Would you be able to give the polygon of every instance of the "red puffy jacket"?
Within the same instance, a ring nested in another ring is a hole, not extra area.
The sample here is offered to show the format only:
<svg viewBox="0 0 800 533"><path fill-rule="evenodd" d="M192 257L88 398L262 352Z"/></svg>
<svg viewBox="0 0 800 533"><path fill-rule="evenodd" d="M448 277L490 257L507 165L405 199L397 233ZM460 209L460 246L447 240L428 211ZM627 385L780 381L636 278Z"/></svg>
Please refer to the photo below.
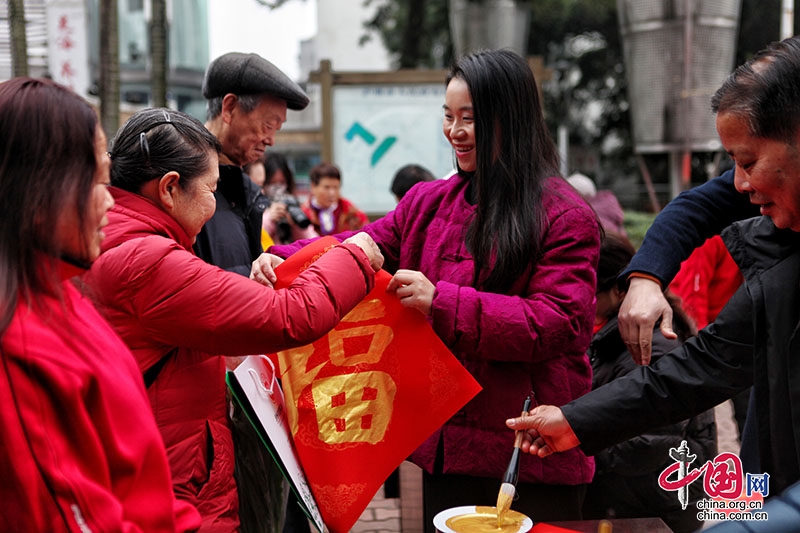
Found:
<svg viewBox="0 0 800 533"><path fill-rule="evenodd" d="M104 314L133 352L143 373L169 354L148 393L156 419L165 441L177 496L196 505L203 518L202 531L233 531L238 525L238 500L233 473L234 469L233 446L227 418L223 355L232 356L266 353L306 344L321 337L364 297L374 284L374 273L364 252L356 244L339 245L308 268L289 288L277 291L207 263L193 255L192 241L176 220L145 197L111 187L116 204L110 212L102 254L84 277Z"/></svg>
<svg viewBox="0 0 800 533"><path fill-rule="evenodd" d="M150 411L140 373L129 350L88 301L68 282L63 282L64 302L40 294L31 308L21 301L0 343L0 519L0 531L115 531L119 532L195 530L201 523L196 509L174 498L165 450ZM63 279L78 273L74 267L65 267Z"/></svg>
<svg viewBox="0 0 800 533"><path fill-rule="evenodd" d="M738 266L729 253L721 237L718 235L709 239L692 253L689 258L682 263L680 270L668 288L681 297L684 309L694 320L699 330L714 321L719 313L743 282L743 277Z"/></svg>

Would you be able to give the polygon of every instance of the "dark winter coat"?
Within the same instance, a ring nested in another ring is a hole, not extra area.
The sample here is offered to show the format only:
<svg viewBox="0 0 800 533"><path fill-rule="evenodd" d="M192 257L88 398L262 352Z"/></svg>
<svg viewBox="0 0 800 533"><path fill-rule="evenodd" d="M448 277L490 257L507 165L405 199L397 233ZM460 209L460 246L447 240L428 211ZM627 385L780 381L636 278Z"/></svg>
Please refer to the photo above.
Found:
<svg viewBox="0 0 800 533"><path fill-rule="evenodd" d="M800 312L800 233L777 229L768 217L759 217L734 224L723 235L726 245L742 270L745 282L712 324L701 330L697 336L648 367L639 367L624 377L562 407L563 412L587 453L593 453L655 427L687 418L712 407L753 384L762 472L769 473L770 492L778 492L800 479L800 369L798 327Z"/></svg>
<svg viewBox="0 0 800 533"><path fill-rule="evenodd" d="M698 467L717 455L716 426L713 410L709 410L689 419L653 430L601 451L595 455L596 469L595 477L588 488L584 508L585 518L604 518L611 508L617 518L661 517L673 531L693 531L703 524L696 519L695 502L705 496L701 483L693 483L689 488L689 507L684 511L675 493L663 490L658 484L659 474L674 462L669 456L670 449L679 447L684 439L695 458L692 467ZM632 372L637 366L623 343L615 316L593 338L588 352L593 367L593 390ZM682 344L680 340L666 339L657 328L653 336L652 353L654 361Z"/></svg>
<svg viewBox="0 0 800 533"><path fill-rule="evenodd" d="M620 281L625 281L632 272L643 272L654 276L660 280L663 287L667 287L680 269L681 262L687 259L696 248L734 222L759 215L759 207L751 204L748 195L737 192L734 186L734 171L732 169L702 185L683 192L667 204L648 230L643 243L630 263L620 276Z"/></svg>
<svg viewBox="0 0 800 533"><path fill-rule="evenodd" d="M262 218L264 210L270 205L268 199L262 195L259 187L253 183L240 167L231 165L219 165L220 181L215 193L216 210L213 216L204 226L197 238L194 248L198 257L213 265L249 277L252 262L263 252L261 245Z"/></svg>

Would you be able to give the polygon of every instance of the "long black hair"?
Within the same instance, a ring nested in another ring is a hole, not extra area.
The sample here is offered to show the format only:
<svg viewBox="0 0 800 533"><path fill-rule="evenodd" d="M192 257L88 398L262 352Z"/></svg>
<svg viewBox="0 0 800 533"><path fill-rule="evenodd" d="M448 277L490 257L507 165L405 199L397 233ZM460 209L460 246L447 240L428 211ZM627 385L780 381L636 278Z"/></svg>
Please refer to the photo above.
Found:
<svg viewBox="0 0 800 533"><path fill-rule="evenodd" d="M62 244L56 238L55 230L62 212L75 209L81 229L87 225L86 212L98 165L95 154L95 144L98 125L97 115L87 102L67 88L49 80L20 77L0 84L0 211L4 220L0 227L0 337L11 321L20 298L29 305L35 302L37 293L60 297L58 265L62 252Z"/></svg>
<svg viewBox="0 0 800 533"><path fill-rule="evenodd" d="M506 50L476 52L458 60L447 77L447 85L454 77L463 80L468 87L473 107L477 162L472 185L477 210L467 232L466 243L475 263L473 286L492 292L504 293L540 256L540 242L545 222L542 203L543 182L547 177L559 175L559 161L556 148L546 128L534 76L526 61L516 53Z"/></svg>
<svg viewBox="0 0 800 533"><path fill-rule="evenodd" d="M268 187L272 178L278 171L282 172L286 181L286 192L291 195L295 195L295 181L294 174L291 169L285 156L276 152L270 152L264 157L265 177L264 188Z"/></svg>

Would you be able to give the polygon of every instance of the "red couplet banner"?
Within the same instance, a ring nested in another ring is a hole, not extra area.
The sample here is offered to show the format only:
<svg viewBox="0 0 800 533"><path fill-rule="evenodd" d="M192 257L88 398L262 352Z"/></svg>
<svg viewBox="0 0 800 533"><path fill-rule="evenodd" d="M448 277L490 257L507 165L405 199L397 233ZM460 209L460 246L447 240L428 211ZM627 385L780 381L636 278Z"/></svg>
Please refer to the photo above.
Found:
<svg viewBox="0 0 800 533"><path fill-rule="evenodd" d="M347 533L356 522L389 474L418 446L480 391L480 386L437 337L423 315L416 310L404 308L395 296L385 292L391 275L383 271L377 273L375 288L330 332L314 344L278 353L288 418L297 453L324 521L333 533ZM276 288L286 287L310 264L338 242L330 236L318 240L294 254L276 269L278 280Z"/></svg>

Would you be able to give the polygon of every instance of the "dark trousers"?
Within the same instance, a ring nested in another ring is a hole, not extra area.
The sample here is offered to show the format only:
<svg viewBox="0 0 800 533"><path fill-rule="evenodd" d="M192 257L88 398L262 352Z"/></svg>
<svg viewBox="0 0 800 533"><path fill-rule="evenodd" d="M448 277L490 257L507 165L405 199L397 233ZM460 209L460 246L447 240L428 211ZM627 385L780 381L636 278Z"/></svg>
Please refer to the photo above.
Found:
<svg viewBox="0 0 800 533"><path fill-rule="evenodd" d="M470 505L495 506L502 479L486 478L449 474L441 474L433 475L423 472L423 492L424 526L426 533L434 533L433 519L439 512L450 508ZM517 483L517 497L511 505L511 509L529 516L534 522L578 520L583 519L581 511L586 490L586 485L550 485L527 483Z"/></svg>

